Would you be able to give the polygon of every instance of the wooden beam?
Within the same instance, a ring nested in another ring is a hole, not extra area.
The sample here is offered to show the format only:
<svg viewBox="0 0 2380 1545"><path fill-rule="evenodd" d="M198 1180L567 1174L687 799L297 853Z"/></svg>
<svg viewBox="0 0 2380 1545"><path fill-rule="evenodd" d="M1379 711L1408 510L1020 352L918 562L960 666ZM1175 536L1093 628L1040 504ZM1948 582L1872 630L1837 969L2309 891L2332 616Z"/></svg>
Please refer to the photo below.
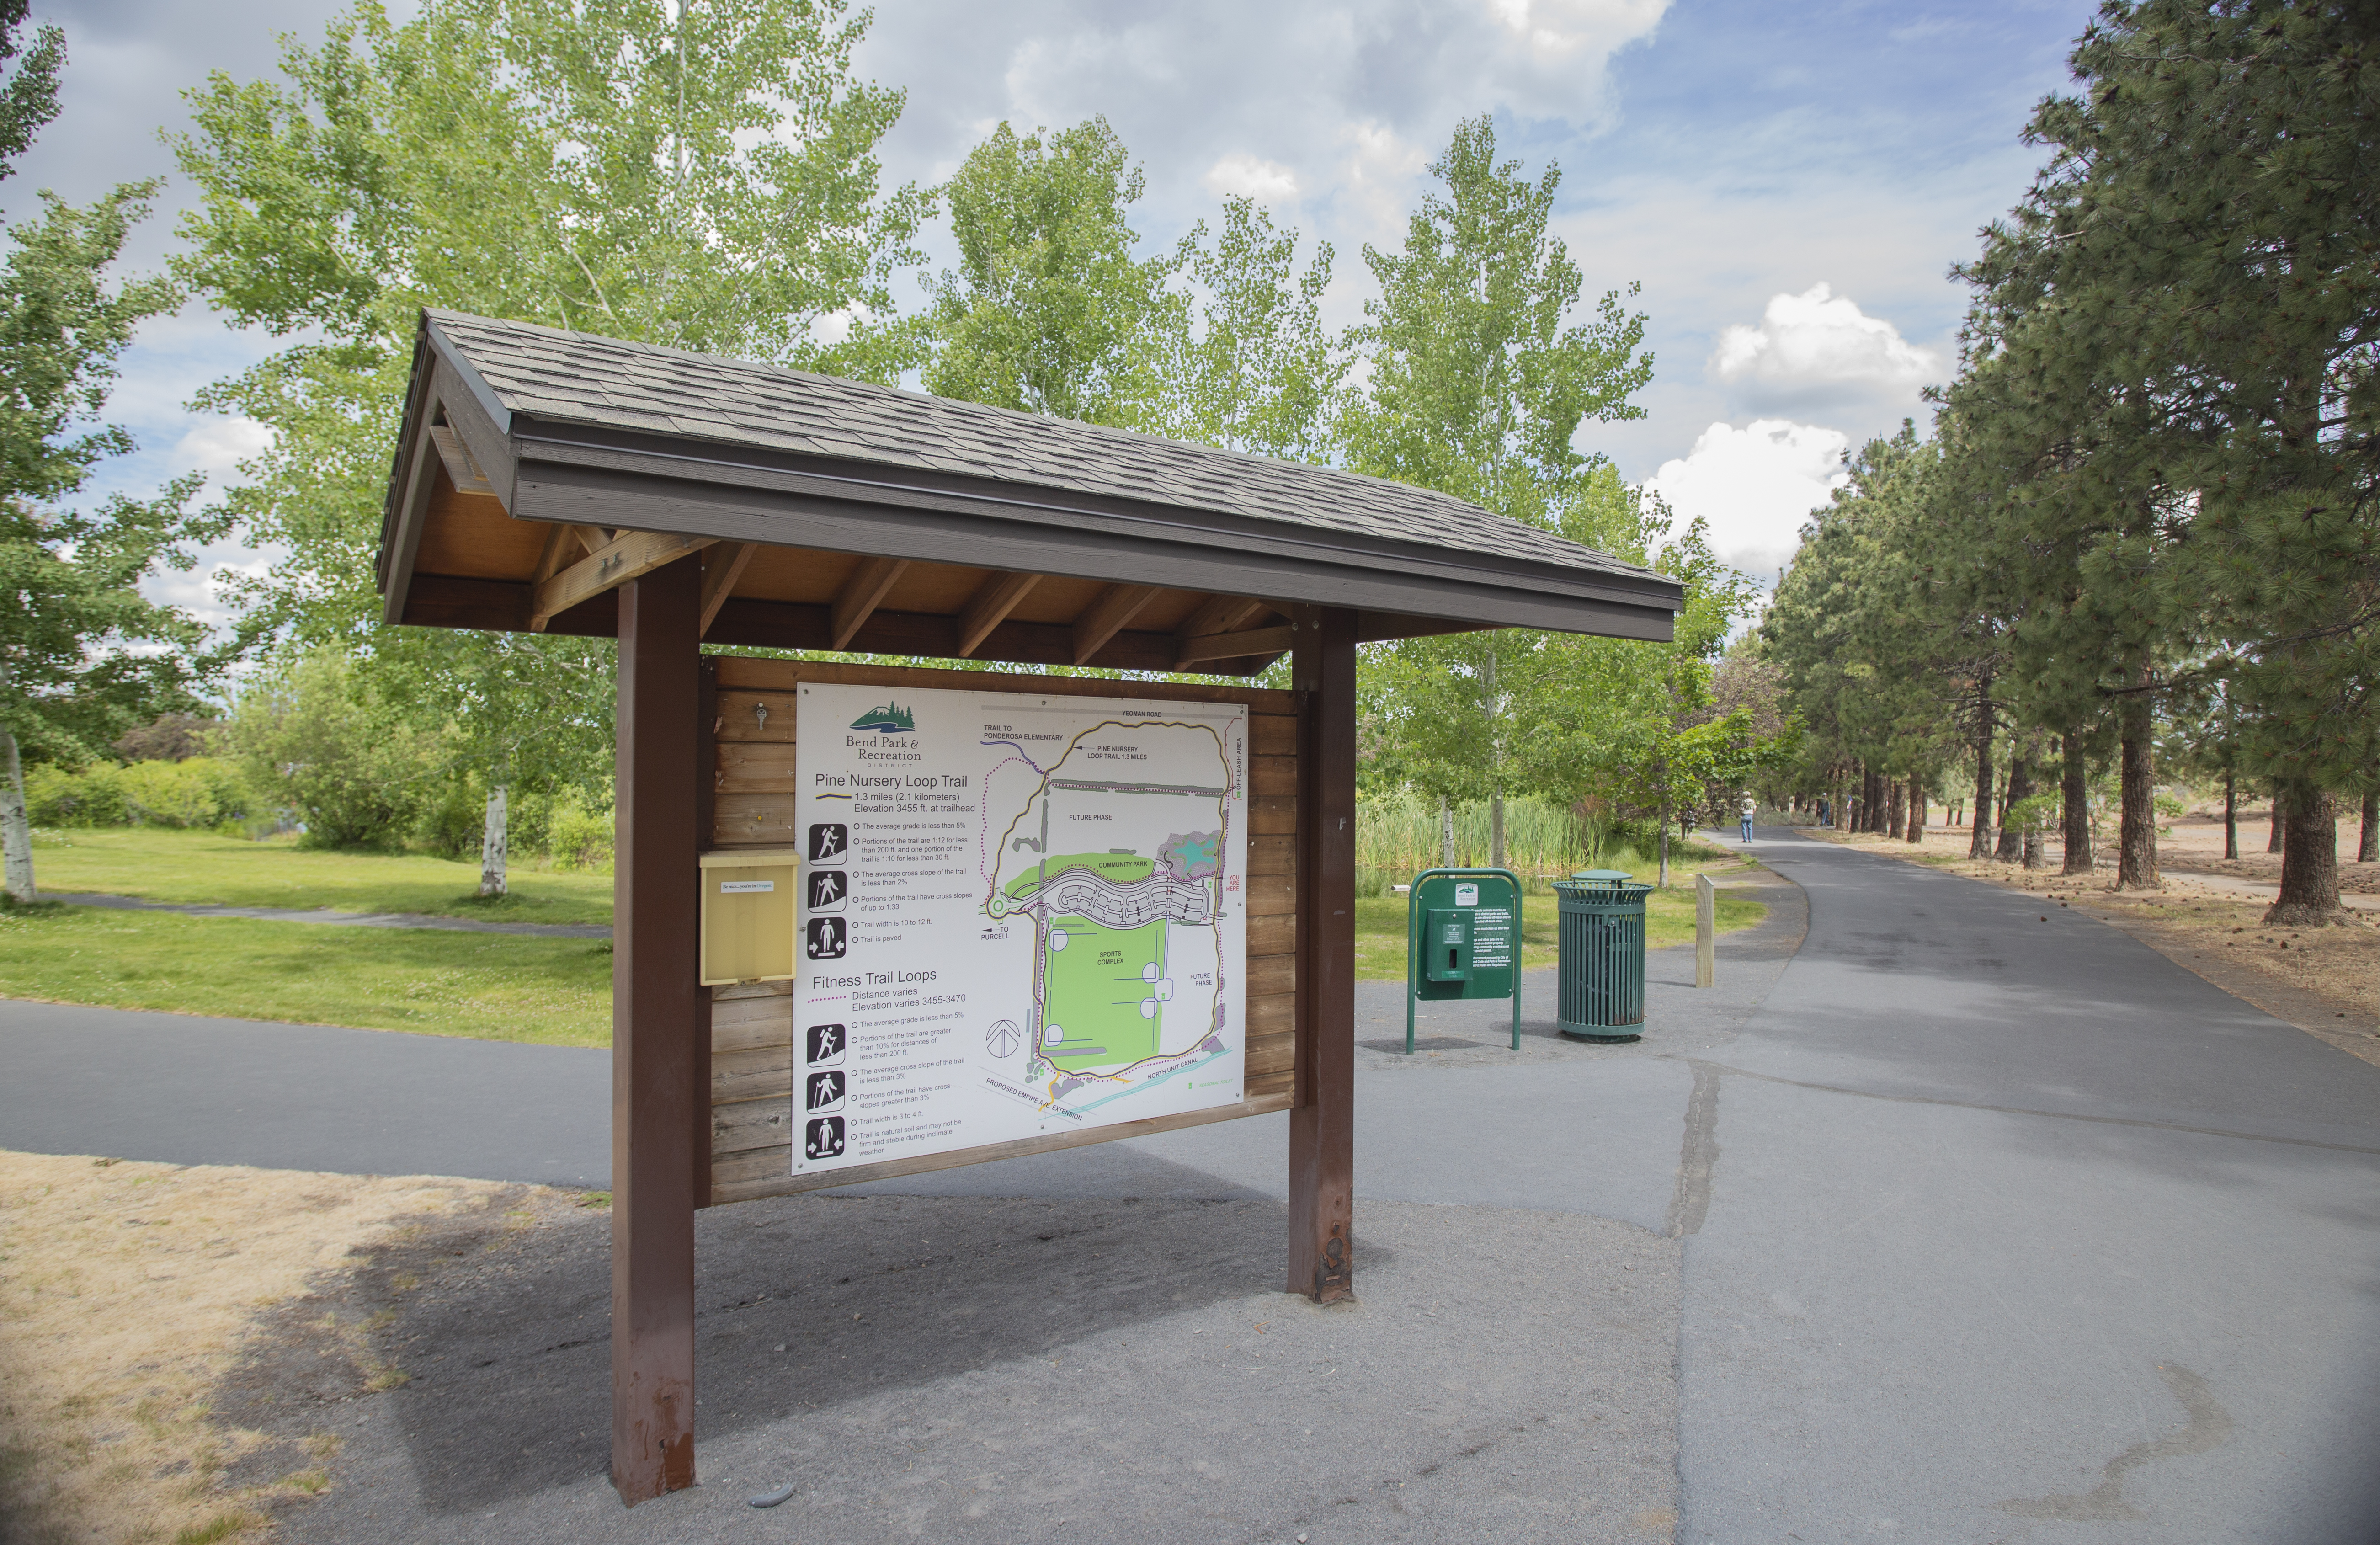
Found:
<svg viewBox="0 0 2380 1545"><path fill-rule="evenodd" d="M1214 595L1208 597L1184 618L1173 630L1177 638L1183 639L1237 631L1270 606L1269 602L1233 595Z"/></svg>
<svg viewBox="0 0 2380 1545"><path fill-rule="evenodd" d="M593 526L573 524L565 528L576 535L584 552L589 554L596 553L614 540L614 533Z"/></svg>
<svg viewBox="0 0 2380 1545"><path fill-rule="evenodd" d="M620 590L617 730L612 1132L612 1482L629 1505L695 1484L695 1210L709 1189L688 1138L708 1098L708 1024L692 965L698 950L698 776L701 687L698 633L700 576L688 565L639 577Z"/></svg>
<svg viewBox="0 0 2380 1545"><path fill-rule="evenodd" d="M1073 624L1073 664L1084 665L1160 592L1160 587L1116 584L1108 586Z"/></svg>
<svg viewBox="0 0 2380 1545"><path fill-rule="evenodd" d="M729 547L714 547L704 554L698 635L707 635L722 604L725 602L759 547L759 543L741 543Z"/></svg>
<svg viewBox="0 0 2380 1545"><path fill-rule="evenodd" d="M1175 647L1175 664L1177 668L1196 663L1261 654L1278 654L1292 648L1294 641L1293 629L1288 626L1277 627L1181 639Z"/></svg>
<svg viewBox="0 0 2380 1545"><path fill-rule="evenodd" d="M909 566L909 560L880 557L866 559L852 573L832 604L830 650L840 651L845 649L853 636L876 610L894 584Z"/></svg>
<svg viewBox="0 0 2380 1545"><path fill-rule="evenodd" d="M628 531L532 589L530 628L541 631L545 621L590 598L713 544L718 539L667 533Z"/></svg>
<svg viewBox="0 0 2380 1545"><path fill-rule="evenodd" d="M1041 575L1009 573L992 575L971 599L962 615L956 658L967 658L1038 583Z"/></svg>
<svg viewBox="0 0 2380 1545"><path fill-rule="evenodd" d="M1352 609L1300 607L1292 675L1299 702L1298 844L1295 1098L1290 1113L1288 1289L1324 1304L1351 1295L1354 989L1354 880L1357 615Z"/></svg>
<svg viewBox="0 0 2380 1545"><path fill-rule="evenodd" d="M458 492L492 495L495 490L484 472L474 460L455 429L443 426L432 426L429 431L430 437Z"/></svg>

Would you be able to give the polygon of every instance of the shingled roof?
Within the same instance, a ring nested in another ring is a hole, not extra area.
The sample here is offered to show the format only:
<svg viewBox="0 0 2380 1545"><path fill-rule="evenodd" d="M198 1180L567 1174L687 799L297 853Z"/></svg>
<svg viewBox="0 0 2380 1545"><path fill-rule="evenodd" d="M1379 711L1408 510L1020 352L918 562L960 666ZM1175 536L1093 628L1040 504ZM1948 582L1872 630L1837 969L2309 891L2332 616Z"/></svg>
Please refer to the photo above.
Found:
<svg viewBox="0 0 2380 1545"><path fill-rule="evenodd" d="M514 520L574 522L863 555L880 554L1304 602L1351 605L1468 627L1518 625L1664 639L1682 597L1675 580L1440 493L1369 477L747 361L451 312L424 313L406 434L389 496L381 571L393 621L405 613L431 490L407 467L429 464L424 435L447 429L468 458L448 466L458 492L493 496Z"/></svg>

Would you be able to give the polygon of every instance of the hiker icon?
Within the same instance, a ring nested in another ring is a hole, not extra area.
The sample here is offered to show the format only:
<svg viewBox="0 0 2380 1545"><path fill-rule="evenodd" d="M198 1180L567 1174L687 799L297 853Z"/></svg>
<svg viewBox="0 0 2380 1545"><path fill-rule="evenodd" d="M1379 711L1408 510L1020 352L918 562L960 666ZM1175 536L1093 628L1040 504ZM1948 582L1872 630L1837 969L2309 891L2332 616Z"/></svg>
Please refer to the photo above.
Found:
<svg viewBox="0 0 2380 1545"><path fill-rule="evenodd" d="M844 1025L837 1023L810 1026L807 1032L807 1063L811 1065L838 1065L843 1061L846 1040Z"/></svg>
<svg viewBox="0 0 2380 1545"><path fill-rule="evenodd" d="M832 1069L809 1074L807 1084L806 1108L812 1113L840 1109L845 1095L844 1075L840 1071Z"/></svg>
<svg viewBox="0 0 2380 1545"><path fill-rule="evenodd" d="M847 847L847 826L843 823L813 823L808 828L808 860L814 864L843 862Z"/></svg>
<svg viewBox="0 0 2380 1545"><path fill-rule="evenodd" d="M808 956L814 960L842 958L846 952L845 924L842 918L830 915L811 919L808 925Z"/></svg>
<svg viewBox="0 0 2380 1545"><path fill-rule="evenodd" d="M811 912L838 912L842 910L847 894L847 873L841 870L815 870L808 877L807 905Z"/></svg>
<svg viewBox="0 0 2380 1545"><path fill-rule="evenodd" d="M845 1144L845 1123L842 1116L831 1116L812 1120L808 1123L805 1151L808 1158L815 1160L840 1156L844 1152Z"/></svg>

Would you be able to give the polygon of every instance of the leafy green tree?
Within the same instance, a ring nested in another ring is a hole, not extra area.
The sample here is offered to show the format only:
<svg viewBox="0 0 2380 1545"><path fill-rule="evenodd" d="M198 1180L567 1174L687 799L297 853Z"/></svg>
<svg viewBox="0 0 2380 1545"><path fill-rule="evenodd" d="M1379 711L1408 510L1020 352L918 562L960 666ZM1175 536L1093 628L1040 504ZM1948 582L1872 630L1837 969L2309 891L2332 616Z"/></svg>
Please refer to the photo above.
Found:
<svg viewBox="0 0 2380 1545"><path fill-rule="evenodd" d="M1244 197L1228 199L1211 248L1203 221L1184 242L1179 252L1196 294L1163 315L1172 327L1160 345L1154 409L1141 426L1181 438L1286 459L1325 461L1332 446L1332 407L1349 366L1320 321L1319 303L1331 276L1332 248L1321 242L1302 272L1295 265L1298 232L1274 226L1269 213Z"/></svg>
<svg viewBox="0 0 2380 1545"><path fill-rule="evenodd" d="M1005 121L971 152L944 189L962 265L931 284L933 355L924 371L925 385L938 395L1094 423L1136 426L1152 411L1153 338L1165 330L1181 300L1168 287L1184 260L1180 254L1136 259L1128 210L1145 192L1145 176L1103 117L1063 129L1019 136Z"/></svg>
<svg viewBox="0 0 2380 1545"><path fill-rule="evenodd" d="M424 734L451 724L480 756L492 795L586 724L609 722L604 646L563 639L433 644L378 627L372 567L387 469L420 308L443 307L890 382L923 356L919 325L895 317L892 278L920 258L913 239L929 201L912 186L883 192L876 148L900 115L904 94L856 79L849 59L867 25L836 0L697 0L670 8L645 0L435 0L400 25L369 0L330 24L318 46L286 43L278 79L239 82L219 73L191 97L193 129L175 141L180 164L200 192L178 272L228 317L293 340L255 369L204 394L202 405L255 418L274 433L228 508L286 558L248 592L253 615L301 651L335 642L354 652L353 682L421 712ZM517 711L544 703L554 736L524 731ZM502 848L501 804L492 799L489 845Z"/></svg>
<svg viewBox="0 0 2380 1545"><path fill-rule="evenodd" d="M1516 161L1497 162L1493 123L1485 117L1462 122L1430 169L1441 185L1409 219L1403 248L1390 253L1366 245L1362 255L1381 291L1347 339L1367 379L1340 415L1344 457L1352 469L1446 492L1540 529L1633 543L1640 538L1633 494L1614 519L1616 476L1572 444L1582 422L1641 418L1630 397L1651 378L1652 356L1638 352L1645 319L1624 310L1619 291L1602 296L1590 321L1574 320L1584 276L1549 227L1560 167L1528 182ZM1407 765L1422 791L1447 800L1489 799L1492 862L1503 863L1502 797L1515 785L1514 747L1541 719L1539 689L1560 679L1547 663L1565 650L1524 630L1405 641L1374 657L1406 704Z"/></svg>
<svg viewBox="0 0 2380 1545"><path fill-rule="evenodd" d="M23 780L24 756L79 761L163 712L200 708L196 690L225 663L201 626L176 609L149 602L138 587L162 568L191 568L196 546L222 534L223 521L187 511L198 480L181 480L148 502L113 496L92 511L65 507L101 461L133 449L126 431L101 423L119 357L141 320L173 310L179 298L170 282L150 277L110 283L109 273L157 187L153 182L121 186L90 208L76 209L44 192L41 215L12 227L0 278L0 833L6 893L23 902L37 897ZM56 28L43 28L0 91L0 176L54 112L65 43ZM18 57L27 6L19 0L0 7L0 59Z"/></svg>

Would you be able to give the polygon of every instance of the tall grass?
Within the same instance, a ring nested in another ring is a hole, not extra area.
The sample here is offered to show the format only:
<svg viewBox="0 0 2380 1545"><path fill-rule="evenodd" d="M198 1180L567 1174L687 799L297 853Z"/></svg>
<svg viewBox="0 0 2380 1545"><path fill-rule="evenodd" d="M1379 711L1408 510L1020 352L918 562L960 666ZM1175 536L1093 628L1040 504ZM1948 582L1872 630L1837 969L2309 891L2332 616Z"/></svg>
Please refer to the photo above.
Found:
<svg viewBox="0 0 2380 1545"><path fill-rule="evenodd" d="M1541 881L1563 877L1581 868L1629 868L1656 836L1647 824L1579 813L1573 809L1535 798L1509 798L1505 804L1506 864L1526 879ZM1423 869L1440 866L1445 861L1440 812L1437 804L1409 791L1358 800L1356 848L1360 894L1378 894ZM1491 859L1491 819L1488 805L1480 801L1453 809L1454 863L1461 867L1486 866Z"/></svg>

